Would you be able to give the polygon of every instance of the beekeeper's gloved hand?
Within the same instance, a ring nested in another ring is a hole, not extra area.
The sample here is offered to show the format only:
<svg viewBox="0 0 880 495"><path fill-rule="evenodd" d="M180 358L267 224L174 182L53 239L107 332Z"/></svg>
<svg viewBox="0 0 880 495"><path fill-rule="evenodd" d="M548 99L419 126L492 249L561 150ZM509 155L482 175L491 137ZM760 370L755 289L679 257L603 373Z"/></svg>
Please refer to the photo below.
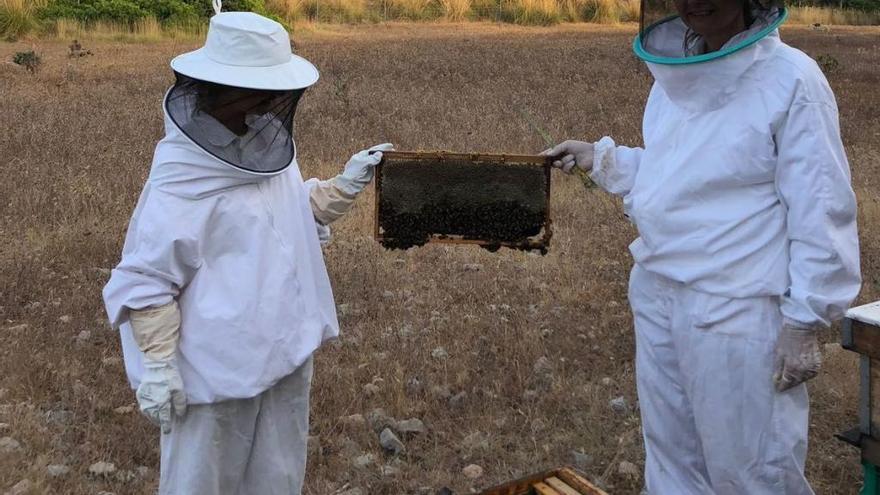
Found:
<svg viewBox="0 0 880 495"><path fill-rule="evenodd" d="M348 195L355 196L359 194L373 178L375 166L381 162L382 158L382 152L393 150L393 145L389 143L384 143L359 152L351 157L345 166L344 172L340 175L333 179L336 185Z"/></svg>
<svg viewBox="0 0 880 495"><path fill-rule="evenodd" d="M777 391L782 392L813 378L817 375L821 366L821 356L818 343L818 333L816 329L800 328L786 324L780 332L775 349L775 371L773 379Z"/></svg>
<svg viewBox="0 0 880 495"><path fill-rule="evenodd" d="M179 337L180 315L178 304L174 301L161 307L130 311L130 318L134 339L145 356L144 361L145 370L136 394L141 412L154 423L160 426L163 433L169 433L171 429L172 415L183 416L186 411L187 401L175 356Z"/></svg>
<svg viewBox="0 0 880 495"><path fill-rule="evenodd" d="M549 156L555 158L551 165L567 173L573 173L573 168L576 166L585 172L589 172L593 169L594 149L594 144L581 141L568 140L556 146L541 153L542 156Z"/></svg>
<svg viewBox="0 0 880 495"><path fill-rule="evenodd" d="M310 189L310 202L315 217L320 224L328 225L342 216L350 209L356 197L369 183L373 178L375 166L382 161L382 152L393 150L393 144L385 143L362 151L352 156L346 165L343 173L329 180L320 182Z"/></svg>

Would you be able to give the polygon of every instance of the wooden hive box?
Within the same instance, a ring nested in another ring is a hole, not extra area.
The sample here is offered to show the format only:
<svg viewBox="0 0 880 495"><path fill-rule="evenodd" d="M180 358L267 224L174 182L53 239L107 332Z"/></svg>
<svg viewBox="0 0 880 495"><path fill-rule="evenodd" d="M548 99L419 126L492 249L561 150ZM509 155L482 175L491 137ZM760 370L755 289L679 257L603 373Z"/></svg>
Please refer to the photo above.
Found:
<svg viewBox="0 0 880 495"><path fill-rule="evenodd" d="M546 471L483 491L480 495L608 495L603 491L588 481L574 469L569 467L565 467Z"/></svg>
<svg viewBox="0 0 880 495"><path fill-rule="evenodd" d="M880 301L849 310L843 323L842 336L842 347L860 354L860 366L859 381L860 385L859 404L859 429L846 433L846 440L862 448L862 458L876 466L880 466Z"/></svg>

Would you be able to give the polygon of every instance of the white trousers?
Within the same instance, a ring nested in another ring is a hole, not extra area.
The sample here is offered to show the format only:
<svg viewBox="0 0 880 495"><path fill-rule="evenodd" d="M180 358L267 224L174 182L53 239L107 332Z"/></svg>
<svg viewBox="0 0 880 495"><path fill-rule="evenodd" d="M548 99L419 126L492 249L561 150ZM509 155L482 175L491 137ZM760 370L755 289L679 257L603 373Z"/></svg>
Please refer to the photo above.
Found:
<svg viewBox="0 0 880 495"><path fill-rule="evenodd" d="M255 398L189 406L183 419L173 421L171 433L161 436L161 454L160 495L300 495L305 474L309 417L309 396L313 365L311 357L301 367Z"/></svg>
<svg viewBox="0 0 880 495"><path fill-rule="evenodd" d="M684 285L646 271L637 265L631 274L629 296L634 315L637 348L636 359L637 384L646 453L645 478L647 492L651 495L813 495L804 473L807 443L809 405L806 385L801 385L783 393L776 393L772 381L775 342L782 323L778 297L732 299L698 292Z"/></svg>

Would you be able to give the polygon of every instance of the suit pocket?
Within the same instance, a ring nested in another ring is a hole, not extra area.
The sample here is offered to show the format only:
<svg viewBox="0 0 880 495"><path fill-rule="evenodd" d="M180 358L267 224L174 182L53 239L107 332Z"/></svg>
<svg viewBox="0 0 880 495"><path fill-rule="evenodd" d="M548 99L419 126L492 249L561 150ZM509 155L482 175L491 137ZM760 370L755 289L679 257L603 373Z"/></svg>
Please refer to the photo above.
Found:
<svg viewBox="0 0 880 495"><path fill-rule="evenodd" d="M775 341L781 321L778 297L731 298L704 293L694 292L691 307L690 319L692 327L699 331L717 335L764 342Z"/></svg>

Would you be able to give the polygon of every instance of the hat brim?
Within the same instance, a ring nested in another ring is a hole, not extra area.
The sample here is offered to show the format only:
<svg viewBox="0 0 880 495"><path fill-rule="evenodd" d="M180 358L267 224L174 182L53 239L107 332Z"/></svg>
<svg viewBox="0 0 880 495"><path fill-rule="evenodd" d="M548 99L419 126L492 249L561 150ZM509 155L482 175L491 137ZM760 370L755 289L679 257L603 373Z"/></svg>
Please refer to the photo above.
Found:
<svg viewBox="0 0 880 495"><path fill-rule="evenodd" d="M173 70L189 77L204 81L242 88L268 90L293 90L306 88L314 84L319 78L318 70L311 62L297 55L291 55L290 61L286 63L267 67L239 66L233 66L219 63L209 58L203 48L174 57L170 64Z"/></svg>

